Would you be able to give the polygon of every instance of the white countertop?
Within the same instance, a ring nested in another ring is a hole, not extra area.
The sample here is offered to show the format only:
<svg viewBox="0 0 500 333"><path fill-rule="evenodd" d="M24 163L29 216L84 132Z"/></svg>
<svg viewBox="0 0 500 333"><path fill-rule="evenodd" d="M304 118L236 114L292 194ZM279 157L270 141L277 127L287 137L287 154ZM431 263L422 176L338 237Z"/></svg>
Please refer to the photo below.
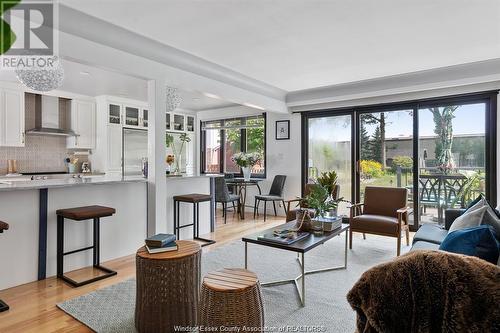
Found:
<svg viewBox="0 0 500 333"><path fill-rule="evenodd" d="M189 179L193 179L200 178L205 179L215 177L219 177L224 176L221 174L183 174L179 175L166 175L166 179L169 180Z"/></svg>
<svg viewBox="0 0 500 333"><path fill-rule="evenodd" d="M52 188L87 185L101 185L118 183L147 182L147 180L141 176L129 176L125 177L117 176L108 176L104 175L102 176L95 176L79 178L56 179L16 181L5 179L0 180L0 191L29 190L47 188Z"/></svg>

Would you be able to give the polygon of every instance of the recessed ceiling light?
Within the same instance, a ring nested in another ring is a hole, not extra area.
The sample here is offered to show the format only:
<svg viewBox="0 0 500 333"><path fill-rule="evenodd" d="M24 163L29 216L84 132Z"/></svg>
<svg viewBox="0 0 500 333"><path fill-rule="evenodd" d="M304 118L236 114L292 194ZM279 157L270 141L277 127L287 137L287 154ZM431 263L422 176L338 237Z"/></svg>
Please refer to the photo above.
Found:
<svg viewBox="0 0 500 333"><path fill-rule="evenodd" d="M198 101L201 99L199 98L192 98L193 101Z"/></svg>
<svg viewBox="0 0 500 333"><path fill-rule="evenodd" d="M80 71L81 76L82 75L89 76L91 75L90 72L84 71Z"/></svg>

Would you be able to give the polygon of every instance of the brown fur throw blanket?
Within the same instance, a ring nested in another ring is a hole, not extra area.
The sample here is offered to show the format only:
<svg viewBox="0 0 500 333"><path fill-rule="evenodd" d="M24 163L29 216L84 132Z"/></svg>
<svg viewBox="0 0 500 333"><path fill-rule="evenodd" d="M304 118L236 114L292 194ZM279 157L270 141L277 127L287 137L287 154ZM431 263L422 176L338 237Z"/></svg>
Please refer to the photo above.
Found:
<svg viewBox="0 0 500 333"><path fill-rule="evenodd" d="M357 314L357 332L399 332L449 332L500 332L500 268L476 257L453 254L440 251L415 251L383 264L376 266L365 272L349 292L347 296L348 301Z"/></svg>

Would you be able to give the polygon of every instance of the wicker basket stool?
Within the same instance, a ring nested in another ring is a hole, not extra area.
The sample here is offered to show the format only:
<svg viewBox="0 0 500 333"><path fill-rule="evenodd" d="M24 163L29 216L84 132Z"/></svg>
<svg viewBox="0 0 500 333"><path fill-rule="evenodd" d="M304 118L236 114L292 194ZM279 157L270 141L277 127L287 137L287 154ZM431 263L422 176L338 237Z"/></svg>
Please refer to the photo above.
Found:
<svg viewBox="0 0 500 333"><path fill-rule="evenodd" d="M208 327L216 331L222 327L237 327L258 328L262 329L264 324L264 314L260 283L255 273L244 269L226 269L209 273L203 280L200 309L200 318L199 322L200 326Z"/></svg>
<svg viewBox="0 0 500 333"><path fill-rule="evenodd" d="M139 332L153 332L157 333L166 332L174 332L174 326L193 327L197 326L199 297L199 288L201 277L200 269L201 263L201 247L197 242L180 240L176 242L179 250L154 254L149 254L145 247L138 249L136 257L137 283L135 319L135 325Z"/></svg>

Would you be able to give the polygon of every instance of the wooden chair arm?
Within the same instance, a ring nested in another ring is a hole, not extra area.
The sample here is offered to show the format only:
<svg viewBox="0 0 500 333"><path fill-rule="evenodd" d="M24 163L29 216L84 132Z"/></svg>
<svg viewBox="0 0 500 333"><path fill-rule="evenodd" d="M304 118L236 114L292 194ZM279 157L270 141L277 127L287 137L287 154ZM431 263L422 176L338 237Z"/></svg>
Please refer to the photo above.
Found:
<svg viewBox="0 0 500 333"><path fill-rule="evenodd" d="M364 205L364 203L355 203L348 207L350 210L350 218L352 218L361 214L362 214L362 208Z"/></svg>
<svg viewBox="0 0 500 333"><path fill-rule="evenodd" d="M406 217L404 220L405 223L408 224L408 215L409 215L413 213L413 209L409 207L405 207L398 209L396 212L398 216L398 222L401 224L403 221L403 216L407 216Z"/></svg>
<svg viewBox="0 0 500 333"><path fill-rule="evenodd" d="M396 211L398 214L409 213L413 212L412 208L408 207L405 207L401 208Z"/></svg>
<svg viewBox="0 0 500 333"><path fill-rule="evenodd" d="M364 203L355 203L350 206L347 207L351 209L352 209L352 208L364 206Z"/></svg>
<svg viewBox="0 0 500 333"><path fill-rule="evenodd" d="M290 210L291 203L296 202L300 202L304 199L300 198L295 198L297 199L286 200L285 202L287 205L287 211L291 211Z"/></svg>

